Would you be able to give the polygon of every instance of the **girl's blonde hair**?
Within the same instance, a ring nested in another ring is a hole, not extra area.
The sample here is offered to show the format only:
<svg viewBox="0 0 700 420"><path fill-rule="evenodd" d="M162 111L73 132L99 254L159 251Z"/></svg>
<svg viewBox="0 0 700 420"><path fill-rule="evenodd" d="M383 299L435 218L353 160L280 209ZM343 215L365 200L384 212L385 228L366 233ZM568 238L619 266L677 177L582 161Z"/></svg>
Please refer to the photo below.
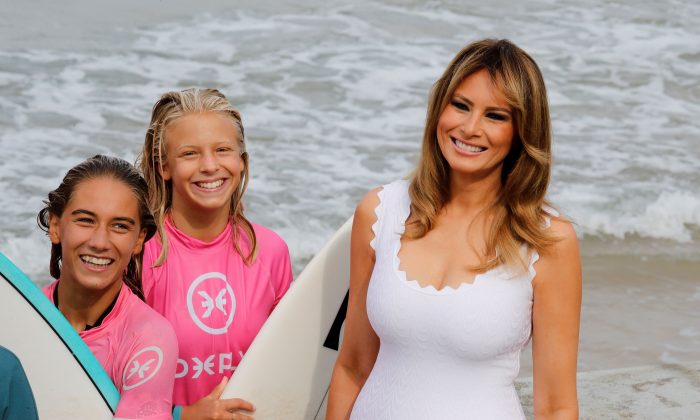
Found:
<svg viewBox="0 0 700 420"><path fill-rule="evenodd" d="M546 215L543 207L548 206L545 197L550 175L551 157L551 128L545 84L538 66L528 54L509 41L486 39L469 44L457 54L431 90L419 164L410 179L411 216L406 233L409 238L420 238L433 228L437 216L449 199L450 168L439 147L437 136L438 120L460 84L467 77L483 69L487 70L494 84L502 90L512 110L514 129L513 144L503 164L500 191L495 202L488 210L493 222L487 236L486 245L487 255L496 255L491 259L486 259L472 269L483 272L502 264L527 266L519 250L522 243L540 252L556 241L544 228Z"/></svg>
<svg viewBox="0 0 700 420"><path fill-rule="evenodd" d="M244 130L239 112L234 108L223 94L215 89L201 89L193 88L178 92L174 91L166 93L157 101L153 108L149 127L146 133L143 151L137 162L149 186L149 206L154 216L162 246L162 251L155 263L156 267L162 265L168 254L168 241L164 229L164 222L166 215L172 204L172 182L164 180L162 176L164 163L166 159L166 132L169 125L179 118L192 113L215 112L231 120L238 131L238 143L243 164L240 181L233 194L229 211L233 225L234 250L242 256L246 264L250 264L255 260L257 253L257 239L251 222L245 218L242 200L249 181L249 158L245 146ZM243 230L250 244L248 255L244 255L240 244L239 227Z"/></svg>

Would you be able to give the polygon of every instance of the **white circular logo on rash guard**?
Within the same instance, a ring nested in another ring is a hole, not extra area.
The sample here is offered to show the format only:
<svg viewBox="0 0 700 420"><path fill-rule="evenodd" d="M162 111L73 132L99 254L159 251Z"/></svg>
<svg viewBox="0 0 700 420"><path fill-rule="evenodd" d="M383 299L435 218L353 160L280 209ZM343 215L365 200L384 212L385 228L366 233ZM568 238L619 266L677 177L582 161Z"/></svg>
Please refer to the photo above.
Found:
<svg viewBox="0 0 700 420"><path fill-rule="evenodd" d="M233 320L236 307L235 297L233 291L224 274L216 272L210 272L200 276L190 285L187 295L187 305L190 316L196 325L205 332L215 335L226 333Z"/></svg>
<svg viewBox="0 0 700 420"><path fill-rule="evenodd" d="M129 390L137 387L148 381L155 376L162 364L163 360L163 354L161 349L156 346L149 346L138 351L129 361L123 375L123 390Z"/></svg>

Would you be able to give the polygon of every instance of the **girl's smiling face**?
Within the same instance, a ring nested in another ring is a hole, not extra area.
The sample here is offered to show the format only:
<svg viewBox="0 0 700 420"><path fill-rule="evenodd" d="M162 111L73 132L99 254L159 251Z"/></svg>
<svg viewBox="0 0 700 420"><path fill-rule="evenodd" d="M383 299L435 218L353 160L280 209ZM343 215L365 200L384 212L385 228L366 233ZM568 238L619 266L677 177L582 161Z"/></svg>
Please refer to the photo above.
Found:
<svg viewBox="0 0 700 420"><path fill-rule="evenodd" d="M185 214L229 212L234 191L238 188L244 166L239 145L239 131L230 118L215 112L205 112L187 114L179 118L168 126L165 137L166 158L164 162L162 174L164 180L172 182L172 207Z"/></svg>
<svg viewBox="0 0 700 420"><path fill-rule="evenodd" d="M452 97L440 116L437 126L437 135L439 146L453 173L482 178L491 175L500 175L504 161L510 150L513 141L514 127L511 108L500 88L494 83L486 70L481 70L466 77L457 88Z"/></svg>
<svg viewBox="0 0 700 420"><path fill-rule="evenodd" d="M75 286L93 291L102 291L120 286L126 268L133 255L141 252L146 232L140 225L139 205L134 193L126 184L108 176L103 176L85 180L79 183L74 190L61 216L50 214L49 235L52 243L61 245L61 281L71 282Z"/></svg>

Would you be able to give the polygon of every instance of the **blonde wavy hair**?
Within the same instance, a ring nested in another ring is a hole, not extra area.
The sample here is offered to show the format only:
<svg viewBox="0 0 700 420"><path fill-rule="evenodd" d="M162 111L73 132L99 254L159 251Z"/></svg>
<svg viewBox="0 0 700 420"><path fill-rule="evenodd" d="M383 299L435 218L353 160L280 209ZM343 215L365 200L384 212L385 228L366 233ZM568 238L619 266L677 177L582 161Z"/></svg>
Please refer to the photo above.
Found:
<svg viewBox="0 0 700 420"><path fill-rule="evenodd" d="M521 243L541 252L557 240L544 230L546 213L544 207L550 205L544 200L550 178L551 155L551 130L546 89L542 75L535 61L524 51L509 41L486 39L469 44L458 53L434 85L430 94L420 160L410 179L411 217L407 224L406 237L413 239L420 238L433 228L438 214L449 200L450 168L439 147L437 136L437 125L441 114L452 98L456 89L466 77L483 69L487 70L494 84L501 89L513 112L514 136L511 148L503 163L500 191L495 201L486 211L493 221L486 237L486 255L480 264L471 269L483 272L502 264L528 266L520 252Z"/></svg>
<svg viewBox="0 0 700 420"><path fill-rule="evenodd" d="M257 239L251 222L245 218L242 199L249 181L249 157L246 151L243 125L239 113L222 93L215 89L201 89L194 88L178 91L164 93L153 107L150 124L145 137L144 148L137 162L149 187L149 207L155 219L162 244L162 251L155 263L156 267L162 265L168 254L168 240L164 230L164 221L172 203L172 183L162 177L164 163L166 159L166 134L168 126L179 118L194 113L215 112L231 120L238 131L238 144L244 166L239 184L234 191L229 212L233 225L233 235L234 249L244 260L246 264L251 264L257 256ZM248 255L244 255L240 244L239 229L240 227L248 238L250 245Z"/></svg>

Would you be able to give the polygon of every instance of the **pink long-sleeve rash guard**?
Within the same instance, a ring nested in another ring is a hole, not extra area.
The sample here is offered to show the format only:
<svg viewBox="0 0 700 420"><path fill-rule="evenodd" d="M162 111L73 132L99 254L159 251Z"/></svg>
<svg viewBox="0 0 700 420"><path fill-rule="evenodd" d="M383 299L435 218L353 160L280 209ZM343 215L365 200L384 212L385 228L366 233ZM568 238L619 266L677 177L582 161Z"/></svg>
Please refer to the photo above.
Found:
<svg viewBox="0 0 700 420"><path fill-rule="evenodd" d="M88 346L114 383L120 394L120 398L114 418L135 419L162 420L172 419L172 392L178 352L176 336L168 321L139 299L126 285L122 286L113 307L99 325L78 333ZM54 304L54 291L59 282L56 281L42 290Z"/></svg>
<svg viewBox="0 0 700 420"><path fill-rule="evenodd" d="M208 395L224 376L230 377L261 327L289 287L292 280L289 252L285 243L275 232L259 225L254 225L258 246L258 256L251 265L246 265L241 256L234 250L231 223L212 242L204 242L191 237L176 228L168 217L164 223L168 244L167 257L162 265L156 267L155 263L161 252L162 246L158 235L145 245L144 258L143 282L147 303L172 323L178 339L179 353L173 399L175 405L189 405ZM244 254L249 251L248 237L240 230L239 238Z"/></svg>

